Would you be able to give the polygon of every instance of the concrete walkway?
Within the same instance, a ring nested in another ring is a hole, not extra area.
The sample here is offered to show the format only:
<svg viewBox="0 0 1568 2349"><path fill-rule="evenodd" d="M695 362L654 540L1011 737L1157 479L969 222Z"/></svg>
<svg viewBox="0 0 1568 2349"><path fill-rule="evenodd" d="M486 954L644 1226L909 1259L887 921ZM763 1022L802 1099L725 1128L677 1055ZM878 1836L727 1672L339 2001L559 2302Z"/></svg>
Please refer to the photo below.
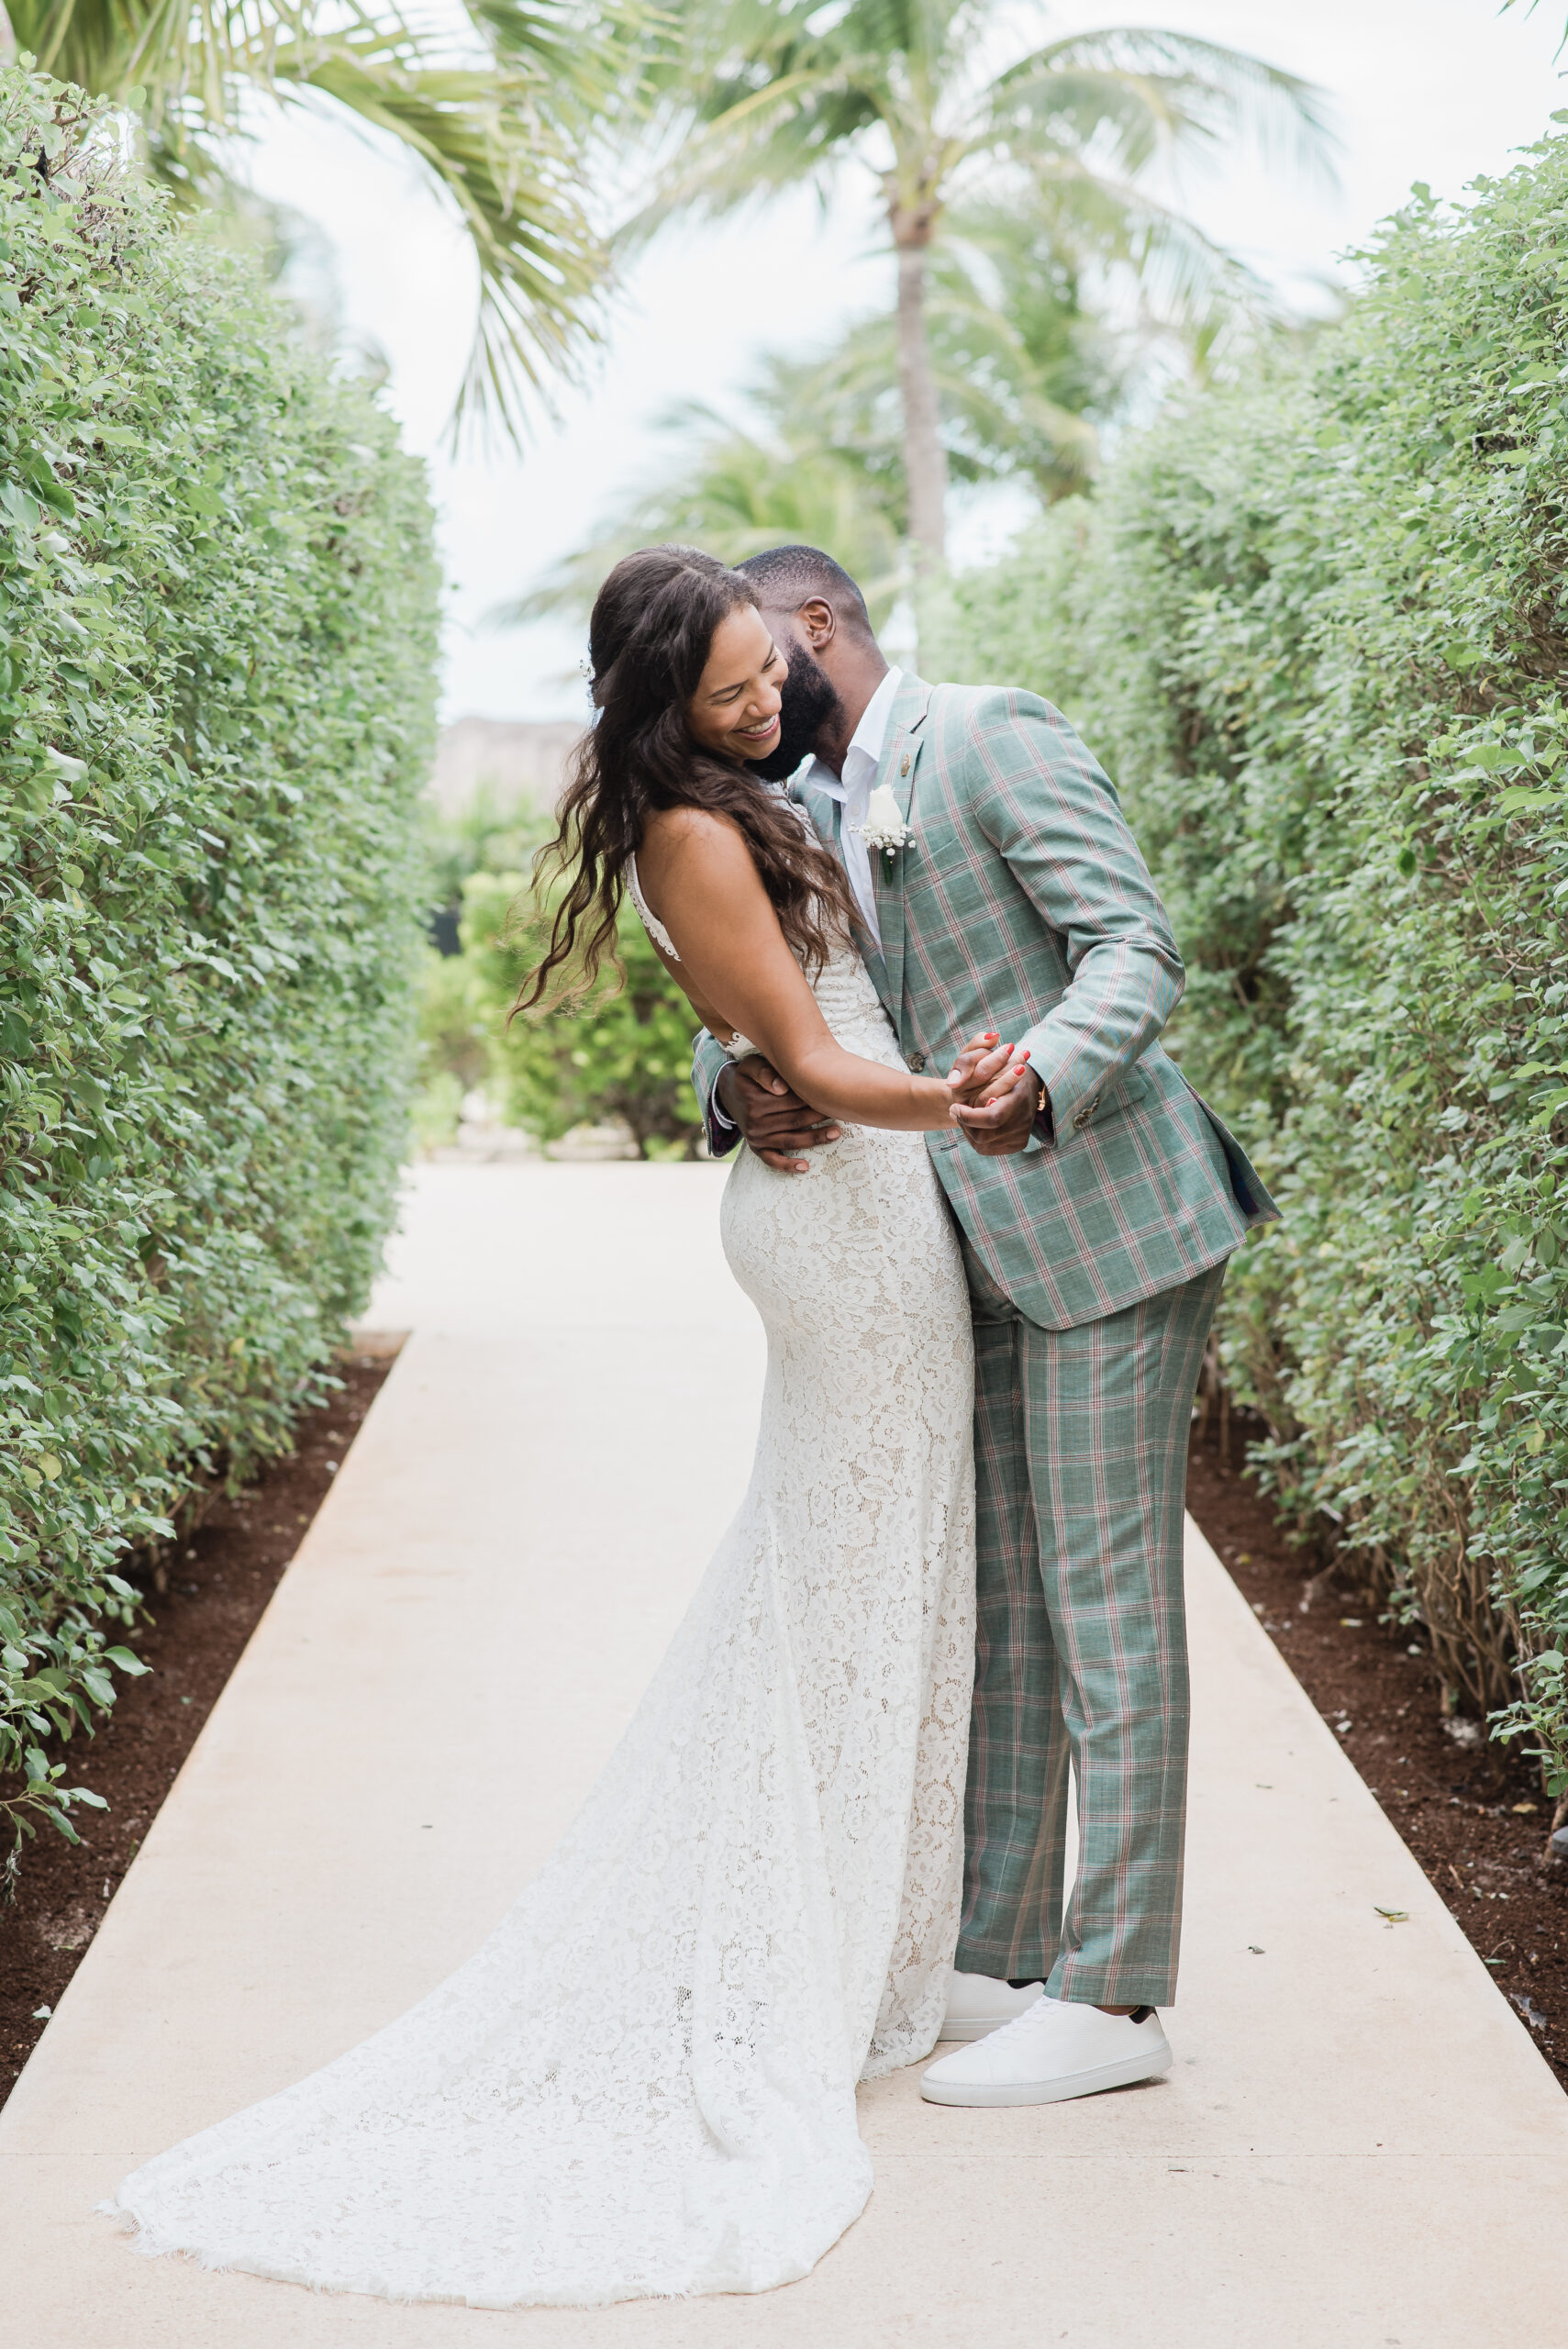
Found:
<svg viewBox="0 0 1568 2349"><path fill-rule="evenodd" d="M1170 2082L1071 2106L983 2115L923 2107L912 2071L863 2095L878 2186L868 2213L808 2280L766 2298L496 2315L332 2298L135 2257L90 2207L135 2161L314 2066L395 2014L471 1952L563 1828L632 1708L745 1481L762 1361L760 1336L718 1254L717 1169L438 1167L420 1175L372 1325L415 1332L0 2121L0 2307L16 2349L423 2349L508 2341L519 2348L865 2349L1462 2349L1568 2340L1558 2235L1568 2196L1568 2099L1200 1538L1189 1540L1196 1699L1188 1930Z"/></svg>

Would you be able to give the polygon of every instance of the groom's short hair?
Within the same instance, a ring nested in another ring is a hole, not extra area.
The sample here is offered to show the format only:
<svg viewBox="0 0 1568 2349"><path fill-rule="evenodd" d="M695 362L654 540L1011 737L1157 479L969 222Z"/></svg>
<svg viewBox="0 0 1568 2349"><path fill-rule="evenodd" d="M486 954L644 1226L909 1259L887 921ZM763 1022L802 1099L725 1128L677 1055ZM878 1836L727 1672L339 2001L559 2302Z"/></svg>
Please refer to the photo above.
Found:
<svg viewBox="0 0 1568 2349"><path fill-rule="evenodd" d="M806 545L787 545L762 551L744 560L736 567L754 586L762 604L778 610L794 611L814 596L827 601L841 621L874 641L874 633L862 593L852 577L824 551Z"/></svg>

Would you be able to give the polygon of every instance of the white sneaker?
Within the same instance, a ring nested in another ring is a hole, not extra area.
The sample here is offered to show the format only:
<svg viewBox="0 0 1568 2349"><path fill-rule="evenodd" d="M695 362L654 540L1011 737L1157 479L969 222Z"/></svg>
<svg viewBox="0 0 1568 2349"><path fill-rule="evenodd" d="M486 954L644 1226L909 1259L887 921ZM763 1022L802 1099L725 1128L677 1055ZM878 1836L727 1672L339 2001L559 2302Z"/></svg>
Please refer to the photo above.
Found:
<svg viewBox="0 0 1568 2349"><path fill-rule="evenodd" d="M1089 2004L1062 2001L1042 1994L1020 2013L972 2046L935 2061L921 2076L921 2096L929 2101L964 2107L1011 2107L1063 2100L1127 2086L1167 2072L1174 2059L1154 2009L1139 2009L1138 2018L1112 2016Z"/></svg>
<svg viewBox="0 0 1568 2349"><path fill-rule="evenodd" d="M1043 1982L1037 1982L1015 1990L1006 1980L954 1970L951 1976L946 2016L940 2036L943 2041L971 2042L985 2037L1032 2006L1043 1993Z"/></svg>

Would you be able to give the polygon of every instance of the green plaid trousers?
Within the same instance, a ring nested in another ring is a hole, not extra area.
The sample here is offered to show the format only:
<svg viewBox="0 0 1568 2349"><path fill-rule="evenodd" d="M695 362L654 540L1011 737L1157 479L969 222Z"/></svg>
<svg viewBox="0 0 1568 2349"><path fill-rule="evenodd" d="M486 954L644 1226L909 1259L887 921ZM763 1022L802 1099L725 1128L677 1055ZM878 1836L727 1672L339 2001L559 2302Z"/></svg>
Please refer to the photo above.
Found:
<svg viewBox="0 0 1568 2349"><path fill-rule="evenodd" d="M1224 1263L1112 1315L1061 1330L1025 1319L965 1246L975 1331L978 1512L977 1660L966 1805L965 1898L956 1965L995 1977L1044 1978L1051 1996L1109 2005L1167 2002L1173 1994L1180 1933L1188 1713L1182 1551L1187 1437L1204 1349L1225 1275ZM1081 1861L1064 1916L1062 1887L1069 1758L1077 1773Z"/></svg>

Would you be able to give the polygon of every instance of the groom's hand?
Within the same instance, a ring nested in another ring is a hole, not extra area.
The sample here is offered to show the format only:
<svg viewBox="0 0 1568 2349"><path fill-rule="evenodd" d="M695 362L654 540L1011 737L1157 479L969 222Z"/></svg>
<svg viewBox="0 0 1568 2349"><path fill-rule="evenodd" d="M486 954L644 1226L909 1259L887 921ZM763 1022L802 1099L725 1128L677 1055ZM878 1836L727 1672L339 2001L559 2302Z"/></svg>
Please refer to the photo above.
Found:
<svg viewBox="0 0 1568 2349"><path fill-rule="evenodd" d="M784 1174L806 1174L809 1163L797 1153L840 1138L841 1127L806 1104L762 1055L751 1055L741 1062L728 1064L720 1074L716 1089L718 1105L728 1119L739 1128L748 1146L768 1165Z"/></svg>
<svg viewBox="0 0 1568 2349"><path fill-rule="evenodd" d="M1032 1066L1023 1062L1012 1085L983 1107L955 1105L953 1115L968 1142L983 1156L1017 1154L1026 1147L1036 1127L1041 1086Z"/></svg>

